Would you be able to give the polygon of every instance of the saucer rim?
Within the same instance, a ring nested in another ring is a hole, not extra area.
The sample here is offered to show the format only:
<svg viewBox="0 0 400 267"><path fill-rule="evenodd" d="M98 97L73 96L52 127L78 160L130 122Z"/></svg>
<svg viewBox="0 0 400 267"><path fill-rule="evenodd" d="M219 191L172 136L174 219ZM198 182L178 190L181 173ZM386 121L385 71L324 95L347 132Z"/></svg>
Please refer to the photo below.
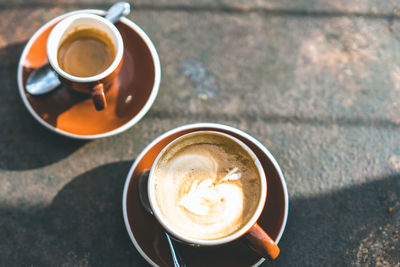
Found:
<svg viewBox="0 0 400 267"><path fill-rule="evenodd" d="M261 149L261 151L267 155L276 169L280 179L281 180L285 203L284 204L284 215L283 222L280 228L278 235L275 240L275 243L278 244L286 227L289 207L289 199L287 185L282 171L274 156L272 154L263 144L249 134L241 130L227 125L216 123L201 122L199 123L188 124L171 129L165 132L155 139L144 148L132 164L127 176L124 186L122 201L122 208L124 221L126 229L131 240L135 247L144 259L152 266L158 266L141 248L134 236L129 223L126 200L127 200L128 190L134 171L139 163L152 147L167 137L175 133L186 130L189 130L193 128L213 128L216 130L226 130L237 134L247 139ZM252 266L258 266L266 260L262 258Z"/></svg>
<svg viewBox="0 0 400 267"><path fill-rule="evenodd" d="M22 77L23 75L23 69L22 65L26 58L31 47L40 35L52 25L56 22L68 16L83 13L90 13L98 15L105 15L107 11L96 9L83 9L81 10L77 10L65 13L54 18L41 26L31 37L25 46L18 62L17 75L17 79L19 92L25 106L33 117L42 125L54 132L70 138L84 140L90 140L108 137L111 136L116 135L125 131L140 121L149 110L153 104L158 94L161 81L161 65L158 53L153 43L147 34L136 23L125 17L120 17L120 22L126 25L136 32L142 39L148 48L152 57L154 68L154 83L149 97L145 104L137 114L124 124L110 131L97 134L83 135L69 132L65 130L62 130L50 124L41 118L33 108L27 98L25 91Z"/></svg>

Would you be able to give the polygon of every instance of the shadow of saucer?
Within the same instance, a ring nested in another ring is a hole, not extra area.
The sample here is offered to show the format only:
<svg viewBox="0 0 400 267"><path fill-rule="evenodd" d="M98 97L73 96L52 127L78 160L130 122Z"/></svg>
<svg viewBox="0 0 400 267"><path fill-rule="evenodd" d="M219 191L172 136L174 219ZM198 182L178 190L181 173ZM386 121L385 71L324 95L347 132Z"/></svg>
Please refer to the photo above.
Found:
<svg viewBox="0 0 400 267"><path fill-rule="evenodd" d="M2 85L0 93L0 169L13 170L20 170L31 169L45 166L58 161L73 153L86 142L66 138L50 131L39 124L29 113L24 106L19 94L16 76L16 72L20 55L25 45L25 41L0 48L0 78Z"/></svg>

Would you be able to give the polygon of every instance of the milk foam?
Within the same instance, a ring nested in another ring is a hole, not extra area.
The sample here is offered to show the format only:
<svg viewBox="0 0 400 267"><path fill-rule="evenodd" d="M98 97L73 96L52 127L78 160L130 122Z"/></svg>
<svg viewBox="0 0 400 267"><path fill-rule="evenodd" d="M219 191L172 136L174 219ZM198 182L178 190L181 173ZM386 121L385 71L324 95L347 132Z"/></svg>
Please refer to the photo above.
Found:
<svg viewBox="0 0 400 267"><path fill-rule="evenodd" d="M198 239L218 239L233 233L244 225L249 219L253 213L254 203L258 203L259 194L258 175L256 167L247 167L248 162L244 165L233 156L227 153L219 146L207 144L198 144L198 145L186 147L169 158L156 169L156 196L160 209L168 224L183 235Z"/></svg>
<svg viewBox="0 0 400 267"><path fill-rule="evenodd" d="M239 169L235 168L229 172L227 176L218 181L212 178L203 180L204 181L194 180L191 185L189 192L183 195L178 204L184 207L188 211L197 215L212 216L212 208L217 205L221 205L221 202L226 202L224 206L230 207L232 202L243 197L241 187L236 184L221 183L225 181L236 180L240 179L241 175L240 173L233 173ZM236 216L232 213L230 213L231 217L239 217L242 210L242 206L240 202L239 205L235 205ZM232 218L228 221L236 221L236 218ZM195 154L196 159L199 157Z"/></svg>

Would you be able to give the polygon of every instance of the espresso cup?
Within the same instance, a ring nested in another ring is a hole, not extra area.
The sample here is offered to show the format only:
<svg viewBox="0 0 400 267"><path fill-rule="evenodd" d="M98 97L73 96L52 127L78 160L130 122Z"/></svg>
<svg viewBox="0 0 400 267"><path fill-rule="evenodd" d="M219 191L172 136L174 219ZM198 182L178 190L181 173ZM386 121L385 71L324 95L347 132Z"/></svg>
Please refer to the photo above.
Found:
<svg viewBox="0 0 400 267"><path fill-rule="evenodd" d="M261 164L254 152L242 142L236 138L224 133L213 131L196 131L179 137L168 144L157 156L150 170L148 182L148 191L149 201L155 217L164 229L176 240L194 246L219 246L243 238L258 253L263 257L274 259L279 255L279 247L257 223L265 205L267 190L267 180Z"/></svg>
<svg viewBox="0 0 400 267"><path fill-rule="evenodd" d="M119 72L122 65L123 51L123 41L120 33L116 27L111 22L100 16L92 14L81 13L69 16L59 22L52 30L49 35L47 42L47 55L50 65L58 75L62 83L73 90L90 95L97 110L102 110L107 107L107 103L105 95L105 91L110 87L112 82Z"/></svg>

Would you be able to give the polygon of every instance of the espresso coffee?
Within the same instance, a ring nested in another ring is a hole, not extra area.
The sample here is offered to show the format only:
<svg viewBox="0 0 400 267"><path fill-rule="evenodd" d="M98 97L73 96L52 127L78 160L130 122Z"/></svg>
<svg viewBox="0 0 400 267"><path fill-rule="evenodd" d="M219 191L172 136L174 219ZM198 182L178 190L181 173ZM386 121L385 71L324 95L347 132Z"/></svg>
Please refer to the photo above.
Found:
<svg viewBox="0 0 400 267"><path fill-rule="evenodd" d="M226 136L211 132L186 135L175 142L163 153L154 169L152 179L154 179L153 188L157 205L167 225L180 235L199 240L216 240L230 235L239 230L250 221L258 206L261 194L260 174L254 160L243 147Z"/></svg>
<svg viewBox="0 0 400 267"><path fill-rule="evenodd" d="M98 29L91 28L87 29L83 29L77 30L67 36L61 44L58 50L58 62L61 68L66 72L74 76L83 77L89 77L101 73L109 67L113 61L116 53L114 46L110 38L103 32Z"/></svg>

